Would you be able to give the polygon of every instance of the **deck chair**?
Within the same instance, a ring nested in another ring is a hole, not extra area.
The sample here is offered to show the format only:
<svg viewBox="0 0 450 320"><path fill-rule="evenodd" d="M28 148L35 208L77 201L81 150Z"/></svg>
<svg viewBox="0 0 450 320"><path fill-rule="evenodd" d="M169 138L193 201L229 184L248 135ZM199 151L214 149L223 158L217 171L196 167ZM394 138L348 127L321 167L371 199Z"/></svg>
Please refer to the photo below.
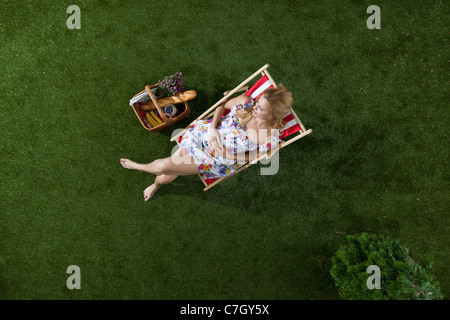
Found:
<svg viewBox="0 0 450 320"><path fill-rule="evenodd" d="M276 87L276 84L267 70L270 65L267 64L260 69L232 90L225 92L224 97L201 115L183 130L171 138L171 141L176 141L178 146L182 135L199 121L208 119L214 115L215 108L228 99L237 92L242 91L246 91L245 94L255 100L262 96L264 90L271 87ZM219 183L258 162L262 160L263 158L268 159L278 151L290 144L311 133L312 129L306 130L304 126L292 108L284 117L287 124L280 132L281 141L275 150L269 150L252 161L242 164L235 173L229 176L213 179L205 179L202 174L198 174L205 187L203 190L206 191ZM260 77L250 88L246 85L251 81L260 75Z"/></svg>

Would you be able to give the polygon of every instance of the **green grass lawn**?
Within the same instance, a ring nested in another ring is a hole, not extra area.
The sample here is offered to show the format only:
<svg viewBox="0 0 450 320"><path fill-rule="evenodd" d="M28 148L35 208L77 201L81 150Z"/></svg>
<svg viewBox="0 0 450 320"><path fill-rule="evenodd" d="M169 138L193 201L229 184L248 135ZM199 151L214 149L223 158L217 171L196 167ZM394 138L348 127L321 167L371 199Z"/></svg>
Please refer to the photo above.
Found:
<svg viewBox="0 0 450 320"><path fill-rule="evenodd" d="M435 275L446 298L450 295L450 244L448 154L448 57L448 27L449 6L442 1L377 1L381 11L381 30L369 30L366 25L368 1L72 1L0 1L1 115L0 288L1 299L341 299L330 275L331 258L349 234L372 232L400 239L416 258L427 254L435 263ZM142 163L169 156L175 145L169 141L173 131L185 126L267 62L273 79L293 91L296 114L313 133L281 151L277 175L260 176L261 165L253 166L206 192L197 176L181 177L161 189L149 203L143 201L142 191L155 179L148 174L123 169L118 161L123 156ZM190 102L191 114L176 125L158 133L144 130L127 102L147 85L177 71L183 72L185 87L198 91L198 97ZM81 290L68 290L66 267L77 264L81 271ZM68 29L66 8L74 3L81 9L81 29Z"/></svg>

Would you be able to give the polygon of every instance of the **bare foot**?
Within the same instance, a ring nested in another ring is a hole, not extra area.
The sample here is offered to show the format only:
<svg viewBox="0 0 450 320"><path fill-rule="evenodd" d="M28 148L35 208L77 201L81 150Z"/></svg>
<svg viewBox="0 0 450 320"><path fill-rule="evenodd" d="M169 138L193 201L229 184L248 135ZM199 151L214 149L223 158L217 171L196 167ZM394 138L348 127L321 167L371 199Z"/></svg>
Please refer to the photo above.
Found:
<svg viewBox="0 0 450 320"><path fill-rule="evenodd" d="M161 186L157 186L157 184L155 183L145 189L143 193L144 195L144 200L147 201L151 199L155 193L159 188Z"/></svg>
<svg viewBox="0 0 450 320"><path fill-rule="evenodd" d="M126 159L122 158L121 160L120 158L120 162L123 167L128 169L139 170L138 168L138 164L135 162L128 159Z"/></svg>

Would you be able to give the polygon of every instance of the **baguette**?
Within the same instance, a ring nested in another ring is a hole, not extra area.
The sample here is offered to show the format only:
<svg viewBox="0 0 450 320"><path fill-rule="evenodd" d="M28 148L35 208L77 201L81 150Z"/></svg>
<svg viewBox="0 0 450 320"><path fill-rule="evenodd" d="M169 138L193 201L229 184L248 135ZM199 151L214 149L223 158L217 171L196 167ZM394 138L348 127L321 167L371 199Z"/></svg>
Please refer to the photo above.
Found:
<svg viewBox="0 0 450 320"><path fill-rule="evenodd" d="M175 104L185 102L193 99L197 96L197 92L194 90L188 90L169 97L162 98L157 100L159 107L163 108L164 107L170 104ZM146 111L157 109L152 101L150 101L146 103L141 105L141 110Z"/></svg>

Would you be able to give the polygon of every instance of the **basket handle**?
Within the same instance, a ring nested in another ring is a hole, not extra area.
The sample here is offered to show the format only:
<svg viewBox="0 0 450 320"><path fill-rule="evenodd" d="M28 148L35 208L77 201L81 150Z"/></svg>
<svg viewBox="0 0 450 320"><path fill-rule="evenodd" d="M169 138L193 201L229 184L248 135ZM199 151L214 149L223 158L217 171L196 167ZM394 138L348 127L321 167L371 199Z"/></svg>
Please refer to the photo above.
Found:
<svg viewBox="0 0 450 320"><path fill-rule="evenodd" d="M153 103L157 109L161 118L162 118L163 122L165 123L169 122L169 120L165 115L164 113L160 107L155 96L154 95L151 91L150 86L147 85L146 87L145 85L145 89L149 95Z"/></svg>

